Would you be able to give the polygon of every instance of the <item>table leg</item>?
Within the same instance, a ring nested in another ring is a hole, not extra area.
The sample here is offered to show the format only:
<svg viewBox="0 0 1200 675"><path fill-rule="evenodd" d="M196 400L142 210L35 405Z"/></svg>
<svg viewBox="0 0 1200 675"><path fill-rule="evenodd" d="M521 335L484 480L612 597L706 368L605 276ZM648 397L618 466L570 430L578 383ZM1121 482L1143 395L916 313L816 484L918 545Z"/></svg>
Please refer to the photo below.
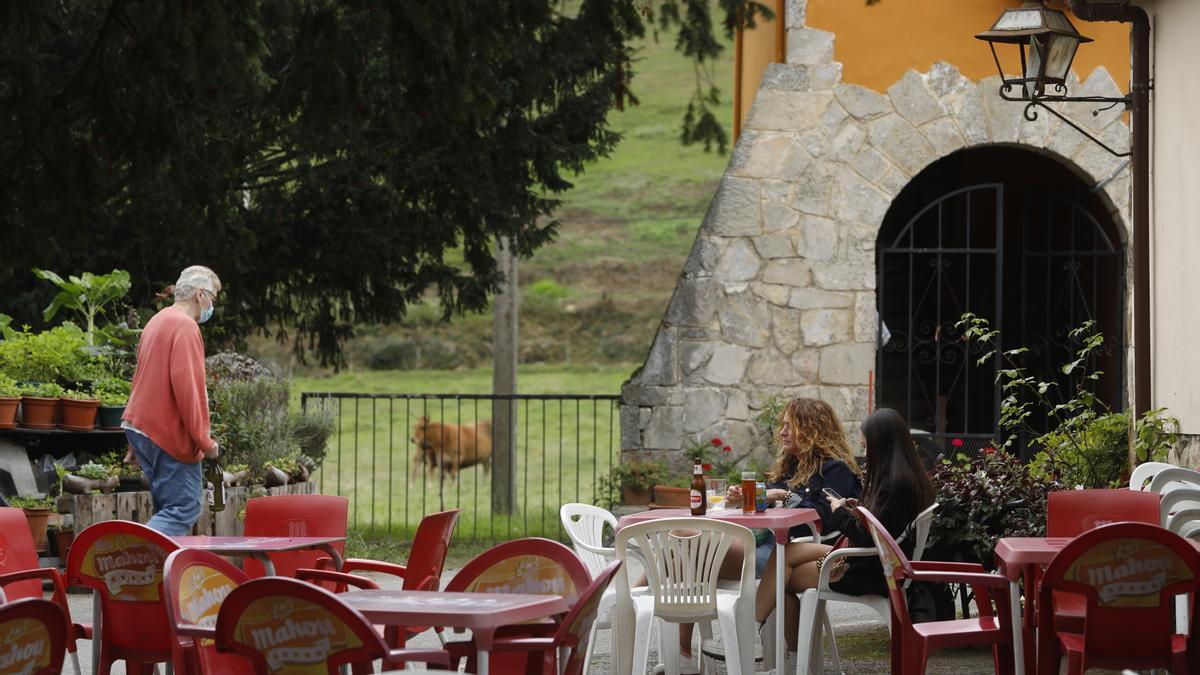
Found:
<svg viewBox="0 0 1200 675"><path fill-rule="evenodd" d="M93 589L93 628L92 651L92 658L91 671L92 675L98 675L103 632L102 619L102 609L100 595L100 591Z"/></svg>
<svg viewBox="0 0 1200 675"><path fill-rule="evenodd" d="M265 574L267 576L276 576L276 571L274 566L269 556L263 552L255 552L250 554L263 565Z"/></svg>
<svg viewBox="0 0 1200 675"><path fill-rule="evenodd" d="M1025 652L1023 644L1023 635L1024 623L1022 619L1020 585L1017 580L1010 580L1010 589L1009 597L1014 657L1014 663L1015 675L1025 675Z"/></svg>
<svg viewBox="0 0 1200 675"><path fill-rule="evenodd" d="M784 626L785 622L785 594L786 590L785 565L786 545L788 541L788 531L784 530L780 532L773 532L776 539L776 579L775 632L776 652L775 657L776 673L782 673L786 663L786 643ZM749 649L754 649L751 645Z"/></svg>
<svg viewBox="0 0 1200 675"><path fill-rule="evenodd" d="M335 566L336 571L341 572L343 568L344 562L342 556L337 551L333 545L327 544L323 544L317 548L319 548L329 554Z"/></svg>
<svg viewBox="0 0 1200 675"><path fill-rule="evenodd" d="M488 675L489 669L489 650L480 648L478 651L477 657L478 661L478 675Z"/></svg>

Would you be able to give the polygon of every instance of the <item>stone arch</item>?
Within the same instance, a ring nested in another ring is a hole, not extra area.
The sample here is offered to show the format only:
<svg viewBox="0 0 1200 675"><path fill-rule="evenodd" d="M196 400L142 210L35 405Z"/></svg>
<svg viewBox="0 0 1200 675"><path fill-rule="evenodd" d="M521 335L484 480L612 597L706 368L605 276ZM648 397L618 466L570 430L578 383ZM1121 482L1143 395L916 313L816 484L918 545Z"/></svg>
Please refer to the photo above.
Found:
<svg viewBox="0 0 1200 675"><path fill-rule="evenodd" d="M875 240L889 205L914 176L939 158L964 148L989 145L1015 145L1055 157L1093 185L1107 179L1101 190L1125 241L1129 193L1129 168L1047 113L1026 122L1020 104L1005 102L998 97L998 76L971 83L951 64L936 62L926 74L910 70L884 93L840 83L840 65L833 61L833 35L803 26L803 1L792 0L788 13L788 63L769 66L645 361L622 388L621 439L623 450L679 450L715 434L745 448L755 440L754 418L768 397L815 396L830 402L851 432L867 410L869 379L876 348ZM1126 149L1130 139L1118 108L1076 118L1113 148ZM1120 95L1108 71L1098 67L1084 83L1072 82L1072 90L1083 94Z"/></svg>

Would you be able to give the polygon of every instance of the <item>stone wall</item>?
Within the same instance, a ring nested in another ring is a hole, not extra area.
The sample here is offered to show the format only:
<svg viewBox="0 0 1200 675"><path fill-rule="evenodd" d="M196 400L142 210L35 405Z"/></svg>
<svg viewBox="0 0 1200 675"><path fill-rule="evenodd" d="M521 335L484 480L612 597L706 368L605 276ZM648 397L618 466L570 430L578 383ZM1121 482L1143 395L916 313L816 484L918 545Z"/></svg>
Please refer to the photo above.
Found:
<svg viewBox="0 0 1200 675"><path fill-rule="evenodd" d="M1034 122L1023 119L1023 105L999 99L997 76L974 84L950 64L937 63L926 73L910 71L883 93L840 82L841 66L833 61L834 35L803 26L804 1L791 0L788 13L788 64L773 64L765 74L722 181L706 215L645 362L622 388L621 448L631 451L675 451L719 435L742 451L756 441L754 418L768 397L812 396L832 404L852 434L867 410L869 372L874 367L877 324L875 291L875 242L892 200L916 174L935 160L963 148L992 144L1025 146L1060 160L1091 184L1116 174L1103 190L1124 233L1129 200L1129 172L1113 157L1044 111ZM1078 105L1065 110L1113 148L1127 149L1130 136L1117 107L1094 116ZM1108 72L1099 67L1084 83L1070 82L1072 94L1120 96Z"/></svg>

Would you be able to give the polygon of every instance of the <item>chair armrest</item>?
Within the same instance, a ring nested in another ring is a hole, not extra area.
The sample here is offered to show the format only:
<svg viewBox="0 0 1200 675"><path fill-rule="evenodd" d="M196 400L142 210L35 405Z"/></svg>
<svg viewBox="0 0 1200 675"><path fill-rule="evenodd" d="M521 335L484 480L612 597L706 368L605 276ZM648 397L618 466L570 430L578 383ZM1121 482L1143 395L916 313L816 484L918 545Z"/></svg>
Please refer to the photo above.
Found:
<svg viewBox="0 0 1200 675"><path fill-rule="evenodd" d="M209 639L215 639L215 627L206 627L195 624L178 624L173 628L173 632L179 635L189 636L194 638Z"/></svg>
<svg viewBox="0 0 1200 675"><path fill-rule="evenodd" d="M403 648L389 650L388 654L384 660L388 667L403 666L412 661L448 667L450 666L450 656L446 650L433 648Z"/></svg>
<svg viewBox="0 0 1200 675"><path fill-rule="evenodd" d="M48 579L52 582L54 602L62 609L69 624L71 623L71 617L69 605L67 601L64 581L57 568L33 568L29 569L0 574L0 590L9 584L21 581L37 579ZM90 638L91 628L76 624L81 633L85 630Z"/></svg>
<svg viewBox="0 0 1200 675"><path fill-rule="evenodd" d="M931 571L917 571L909 577L915 581L928 581L932 582L969 584L973 586L979 586L991 589L1001 589L1006 595L1008 591L1008 580L1002 576L986 573L975 573Z"/></svg>
<svg viewBox="0 0 1200 675"><path fill-rule="evenodd" d="M615 548L590 545L584 542L572 540L572 544L587 552L602 556L607 560L615 560Z"/></svg>
<svg viewBox="0 0 1200 675"><path fill-rule="evenodd" d="M986 570L981 564L965 562L925 561L912 561L911 566L915 571L976 573L987 574Z"/></svg>
<svg viewBox="0 0 1200 675"><path fill-rule="evenodd" d="M360 589L379 589L378 585L367 578L347 573L341 573L329 570L301 568L296 571L295 578L299 580L311 582L329 581L335 583L335 592L340 593L345 591L347 586L353 586Z"/></svg>
<svg viewBox="0 0 1200 675"><path fill-rule="evenodd" d="M492 650L494 652L508 651L509 652L547 651L556 649L555 640L551 637L524 637L522 638L506 638L494 640Z"/></svg>
<svg viewBox="0 0 1200 675"><path fill-rule="evenodd" d="M370 571L389 574L403 578L407 577L407 569L404 565L375 560L351 558L344 560L343 565L342 572L365 571Z"/></svg>

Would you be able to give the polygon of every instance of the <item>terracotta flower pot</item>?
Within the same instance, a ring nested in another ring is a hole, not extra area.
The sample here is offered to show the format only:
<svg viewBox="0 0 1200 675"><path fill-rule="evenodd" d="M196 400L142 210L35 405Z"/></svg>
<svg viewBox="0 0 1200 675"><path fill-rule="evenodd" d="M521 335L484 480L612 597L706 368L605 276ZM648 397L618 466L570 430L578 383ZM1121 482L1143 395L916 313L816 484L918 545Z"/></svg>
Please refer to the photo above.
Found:
<svg viewBox="0 0 1200 675"><path fill-rule="evenodd" d="M625 505L636 506L644 506L649 504L651 500L651 490L647 488L637 488L626 486L622 486L622 500Z"/></svg>
<svg viewBox="0 0 1200 675"><path fill-rule="evenodd" d="M100 400L82 400L62 398L62 419L61 428L73 431L90 431L94 429Z"/></svg>
<svg viewBox="0 0 1200 675"><path fill-rule="evenodd" d="M12 429L16 427L16 415L18 407L20 403L20 397L0 397L0 429Z"/></svg>
<svg viewBox="0 0 1200 675"><path fill-rule="evenodd" d="M120 430L122 418L125 410L125 406L102 406L98 408L97 424L101 429L110 430Z"/></svg>
<svg viewBox="0 0 1200 675"><path fill-rule="evenodd" d="M35 547L39 551L47 549L47 534L48 522L51 511L49 507L39 507L37 508L25 508L23 509L33 536Z"/></svg>
<svg viewBox="0 0 1200 675"><path fill-rule="evenodd" d="M55 429L59 405L59 399L55 398L33 397L26 396L21 398L22 416L21 426L36 429Z"/></svg>

